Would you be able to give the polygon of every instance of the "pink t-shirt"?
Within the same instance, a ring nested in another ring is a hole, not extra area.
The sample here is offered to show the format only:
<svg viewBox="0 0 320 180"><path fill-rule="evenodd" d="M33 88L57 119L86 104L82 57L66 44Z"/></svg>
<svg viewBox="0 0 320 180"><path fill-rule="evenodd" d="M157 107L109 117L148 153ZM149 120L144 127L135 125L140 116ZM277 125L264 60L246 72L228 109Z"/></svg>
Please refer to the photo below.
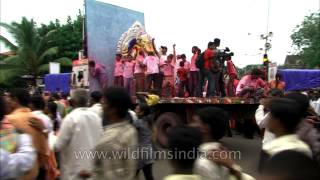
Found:
<svg viewBox="0 0 320 180"><path fill-rule="evenodd" d="M123 68L124 65L122 61L117 61L116 59L115 63L114 74L114 76L123 76L124 68L123 70L124 66Z"/></svg>
<svg viewBox="0 0 320 180"><path fill-rule="evenodd" d="M185 60L184 68L188 71L190 71L190 62L186 61Z"/></svg>
<svg viewBox="0 0 320 180"><path fill-rule="evenodd" d="M167 56L165 55L161 55L160 59L160 71L163 72L164 72L164 69L163 68L165 67L161 66L162 65L164 65L166 60L167 60Z"/></svg>
<svg viewBox="0 0 320 180"><path fill-rule="evenodd" d="M126 61L124 64L124 71L123 76L126 78L132 78L133 76L134 71L135 63L134 61Z"/></svg>
<svg viewBox="0 0 320 180"><path fill-rule="evenodd" d="M164 76L173 76L174 74L174 67L173 63L169 64L170 63L165 63L162 67L164 74Z"/></svg>
<svg viewBox="0 0 320 180"><path fill-rule="evenodd" d="M238 94L242 91L244 87L253 87L255 89L259 88L263 88L265 86L265 82L260 78L256 79L252 79L251 76L252 75L247 75L245 76L240 80L236 90L236 94Z"/></svg>
<svg viewBox="0 0 320 180"><path fill-rule="evenodd" d="M159 66L160 62L158 57L154 56L148 56L144 59L144 63L147 67L147 72L145 73L150 74L154 74L159 73Z"/></svg>
<svg viewBox="0 0 320 180"><path fill-rule="evenodd" d="M199 70L196 66L196 62L198 55L199 54L194 54L191 59L191 66L190 64L191 68L190 66L190 71L199 71Z"/></svg>
<svg viewBox="0 0 320 180"><path fill-rule="evenodd" d="M140 66L140 63L143 64L144 58L143 56L139 55L138 56L136 60L134 74L140 73L144 73L145 72L145 68Z"/></svg>
<svg viewBox="0 0 320 180"><path fill-rule="evenodd" d="M190 69L190 62L186 61L185 60L184 67L188 72ZM176 63L176 69L179 69L180 67L180 63L182 60L183 59L178 59Z"/></svg>

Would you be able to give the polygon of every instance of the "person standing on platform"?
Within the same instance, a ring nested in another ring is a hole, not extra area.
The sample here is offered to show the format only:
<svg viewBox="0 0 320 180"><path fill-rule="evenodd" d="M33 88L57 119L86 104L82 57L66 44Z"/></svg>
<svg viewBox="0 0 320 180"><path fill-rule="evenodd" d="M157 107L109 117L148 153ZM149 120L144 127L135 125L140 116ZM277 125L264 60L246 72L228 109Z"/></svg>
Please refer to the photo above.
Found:
<svg viewBox="0 0 320 180"><path fill-rule="evenodd" d="M164 95L164 97L168 97L167 92L167 91L169 87L170 93L169 97L170 96L173 97L175 96L174 89L174 67L175 61L172 59L174 59L174 55L171 54L167 56L167 61L161 66L163 70L164 74L164 79L162 87L162 95Z"/></svg>
<svg viewBox="0 0 320 180"><path fill-rule="evenodd" d="M165 46L161 46L160 49L160 54L158 54L158 55L160 62L160 69L158 83L159 83L159 87L162 87L163 86L164 76L165 78L164 71L164 70L162 66L161 65L165 64L165 62L167 59L167 47Z"/></svg>
<svg viewBox="0 0 320 180"><path fill-rule="evenodd" d="M131 97L133 94L133 78L135 63L136 62L132 60L134 59L129 55L128 59L124 62L124 75L123 73L124 79L124 87L125 89L129 94Z"/></svg>
<svg viewBox="0 0 320 180"><path fill-rule="evenodd" d="M117 87L123 87L124 83L123 80L124 82L123 76L124 68L124 64L122 59L122 55L120 54L116 54L115 64L114 71L114 86Z"/></svg>
<svg viewBox="0 0 320 180"><path fill-rule="evenodd" d="M185 67L185 62L183 61L180 62L180 67L177 71L177 75L179 79L179 88L178 93L179 91L179 97L185 97L185 89L189 88L188 87L188 71Z"/></svg>
<svg viewBox="0 0 320 180"><path fill-rule="evenodd" d="M226 60L227 62L227 73L229 77L228 83L227 83L226 87L227 91L227 95L230 97L234 97L236 93L236 89L239 81L237 79L237 72L236 67L232 61L231 57L230 57Z"/></svg>
<svg viewBox="0 0 320 180"><path fill-rule="evenodd" d="M193 46L192 49L192 51L193 55L191 59L190 72L189 84L190 94L191 97L199 97L200 91L198 87L199 87L199 70L196 66L196 61L198 57L198 56L201 52L201 51L197 46Z"/></svg>
<svg viewBox="0 0 320 180"><path fill-rule="evenodd" d="M213 47L214 57L211 61L211 70L213 77L213 82L216 84L212 84L214 87L215 95L224 97L226 96L224 79L223 74L223 69L224 64L221 64L220 60L217 58L218 50L217 48L220 46L220 40L219 38L215 38L213 43Z"/></svg>
<svg viewBox="0 0 320 180"><path fill-rule="evenodd" d="M217 89L215 87L216 83L214 80L213 74L211 70L211 63L214 59L215 54L214 49L214 42L209 42L208 45L208 47L203 54L197 61L200 61L197 63L202 65L201 66L202 66L201 70L200 83L201 92L204 92L204 88L206 80L208 80L208 87L206 96L209 97L214 97L216 94L215 90ZM200 67L199 65L198 66Z"/></svg>
<svg viewBox="0 0 320 180"><path fill-rule="evenodd" d="M146 65L147 69L146 74L147 74L146 81L146 91L151 91L149 90L154 89L158 94L161 86L159 86L159 69L160 61L158 57L152 52L149 52L147 57L144 60L143 64Z"/></svg>
<svg viewBox="0 0 320 180"><path fill-rule="evenodd" d="M145 89L145 65L143 63L145 56L144 51L140 51L137 57L136 56L135 70L134 68L135 85L135 91L138 92L143 92Z"/></svg>

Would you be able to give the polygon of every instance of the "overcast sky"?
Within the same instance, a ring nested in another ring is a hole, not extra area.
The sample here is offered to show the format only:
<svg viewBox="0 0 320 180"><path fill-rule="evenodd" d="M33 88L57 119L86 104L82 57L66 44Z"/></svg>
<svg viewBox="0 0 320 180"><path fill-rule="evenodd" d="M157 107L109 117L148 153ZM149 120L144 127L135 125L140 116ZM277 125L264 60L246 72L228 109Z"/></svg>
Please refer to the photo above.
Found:
<svg viewBox="0 0 320 180"><path fill-rule="evenodd" d="M262 63L262 53L259 49L264 46L264 42L258 36L267 32L267 21L268 3L270 3L269 30L273 32L272 43L272 48L269 53L270 60L282 65L286 55L290 52L294 52L290 36L295 26L301 23L305 16L320 9L320 0L199 0L195 1L167 0L101 0L101 1L124 7L143 12L145 13L145 18L146 30L151 36L155 37L157 46L164 45L168 46L170 53L172 44L176 42L178 54L185 53L189 59L191 55L191 46L196 45L204 50L208 42L219 36L221 40L221 48L228 47L235 53L233 60L235 64L241 67L250 64L258 64ZM64 23L68 15L75 17L79 9L83 12L83 0L0 0L1 4L0 14L1 16L1 22L9 23L13 21L20 21L23 16L34 19L38 24L47 23L51 20L59 19ZM2 28L0 34L8 35ZM5 47L1 46L0 52L6 51Z"/></svg>

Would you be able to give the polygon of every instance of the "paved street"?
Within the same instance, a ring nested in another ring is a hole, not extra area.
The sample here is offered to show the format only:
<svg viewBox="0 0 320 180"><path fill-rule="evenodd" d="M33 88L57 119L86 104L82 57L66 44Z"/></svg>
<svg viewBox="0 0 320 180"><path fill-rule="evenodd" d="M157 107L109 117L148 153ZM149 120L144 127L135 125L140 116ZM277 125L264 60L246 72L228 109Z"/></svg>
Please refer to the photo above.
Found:
<svg viewBox="0 0 320 180"><path fill-rule="evenodd" d="M257 170L261 145L261 138L260 138L256 136L255 139L251 140L252 139L246 139L241 136L235 134L232 138L226 137L222 139L222 143L230 150L240 151L241 153L241 160L237 160L237 163L243 168L244 172L245 172L253 176L257 176ZM156 180L162 180L163 178L164 177L172 172L172 168L168 160L160 160L155 163L153 168L153 172ZM141 172L139 176L139 180L144 180L143 173Z"/></svg>

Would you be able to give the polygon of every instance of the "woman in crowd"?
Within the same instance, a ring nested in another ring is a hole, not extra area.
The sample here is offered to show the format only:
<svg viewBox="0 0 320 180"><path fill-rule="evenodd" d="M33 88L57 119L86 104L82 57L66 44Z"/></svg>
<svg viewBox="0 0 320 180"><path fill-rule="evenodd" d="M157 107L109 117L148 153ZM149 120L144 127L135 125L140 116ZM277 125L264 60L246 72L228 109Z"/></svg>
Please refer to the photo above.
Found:
<svg viewBox="0 0 320 180"><path fill-rule="evenodd" d="M152 168L153 160L153 148L152 139L151 122L150 115L149 117L150 112L150 108L147 104L142 102L138 104L135 110L136 113L138 117L138 120L134 121L133 120L133 124L136 128L138 133L138 150L139 154L138 161L138 165L137 176L139 172L142 169L146 180L153 180Z"/></svg>
<svg viewBox="0 0 320 180"><path fill-rule="evenodd" d="M284 91L286 85L284 81L282 79L282 75L279 73L276 74L276 79L272 81L271 81L269 85L270 89L278 89L282 91Z"/></svg>

